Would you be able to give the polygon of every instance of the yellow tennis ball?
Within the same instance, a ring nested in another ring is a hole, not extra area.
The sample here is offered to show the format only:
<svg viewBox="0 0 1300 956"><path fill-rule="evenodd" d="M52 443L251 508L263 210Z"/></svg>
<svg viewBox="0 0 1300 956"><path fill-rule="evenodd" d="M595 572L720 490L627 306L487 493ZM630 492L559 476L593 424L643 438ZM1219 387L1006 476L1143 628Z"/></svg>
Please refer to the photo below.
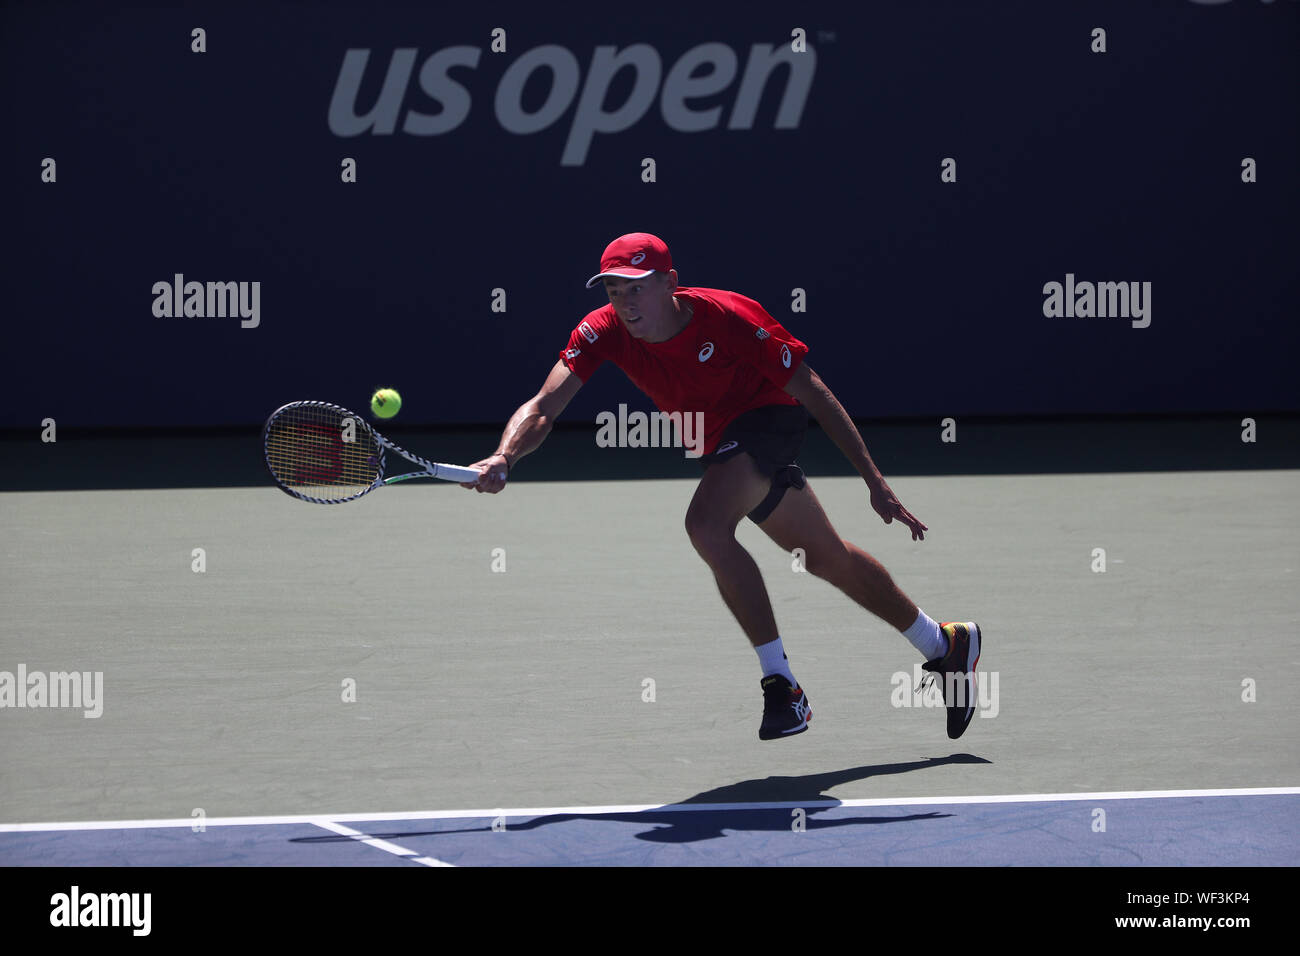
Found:
<svg viewBox="0 0 1300 956"><path fill-rule="evenodd" d="M375 392L371 400L371 409L374 415L381 418L391 418L397 414L401 406L401 398L398 392L391 388L384 388Z"/></svg>

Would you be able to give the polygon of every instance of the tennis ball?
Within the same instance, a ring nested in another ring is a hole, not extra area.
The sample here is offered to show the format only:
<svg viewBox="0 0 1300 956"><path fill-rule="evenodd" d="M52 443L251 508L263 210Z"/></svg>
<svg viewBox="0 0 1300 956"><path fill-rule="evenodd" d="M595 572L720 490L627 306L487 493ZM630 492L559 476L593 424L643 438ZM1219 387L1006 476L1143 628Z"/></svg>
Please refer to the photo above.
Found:
<svg viewBox="0 0 1300 956"><path fill-rule="evenodd" d="M401 406L401 397L395 389L385 388L375 392L371 400L371 409L374 415L381 418L391 418L397 414Z"/></svg>

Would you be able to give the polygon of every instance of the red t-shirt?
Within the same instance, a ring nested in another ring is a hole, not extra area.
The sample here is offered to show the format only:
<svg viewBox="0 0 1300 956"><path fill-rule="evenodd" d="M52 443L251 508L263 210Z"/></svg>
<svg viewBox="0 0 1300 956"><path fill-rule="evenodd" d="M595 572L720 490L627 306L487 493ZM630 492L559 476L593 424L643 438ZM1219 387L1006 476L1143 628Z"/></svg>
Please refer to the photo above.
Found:
<svg viewBox="0 0 1300 956"><path fill-rule="evenodd" d="M797 405L798 401L783 390L807 353L808 347L789 333L755 301L734 292L702 288L679 288L673 295L688 301L694 310L690 323L669 340L653 344L630 336L611 304L591 312L573 331L559 358L585 383L605 360L615 363L664 413L703 413L705 434L703 454L713 453L727 425L745 411L766 405Z"/></svg>

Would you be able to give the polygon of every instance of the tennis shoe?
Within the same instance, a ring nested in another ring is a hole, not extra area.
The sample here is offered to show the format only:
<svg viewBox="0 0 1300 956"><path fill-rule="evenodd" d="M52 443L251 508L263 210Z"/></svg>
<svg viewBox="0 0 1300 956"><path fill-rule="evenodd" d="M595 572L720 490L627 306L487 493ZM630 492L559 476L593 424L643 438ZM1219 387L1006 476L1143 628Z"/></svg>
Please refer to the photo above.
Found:
<svg viewBox="0 0 1300 956"><path fill-rule="evenodd" d="M812 714L806 694L798 687L792 687L788 679L781 675L776 674L763 677L761 683L764 696L764 713L759 732L760 739L765 740L775 739L801 733L807 729Z"/></svg>
<svg viewBox="0 0 1300 956"><path fill-rule="evenodd" d="M940 628L948 641L948 652L943 656L927 662L921 668L932 673L941 690L947 711L947 733L952 740L962 736L974 715L977 701L976 690L976 666L981 653L982 635L978 625L972 622L956 623L940 623Z"/></svg>

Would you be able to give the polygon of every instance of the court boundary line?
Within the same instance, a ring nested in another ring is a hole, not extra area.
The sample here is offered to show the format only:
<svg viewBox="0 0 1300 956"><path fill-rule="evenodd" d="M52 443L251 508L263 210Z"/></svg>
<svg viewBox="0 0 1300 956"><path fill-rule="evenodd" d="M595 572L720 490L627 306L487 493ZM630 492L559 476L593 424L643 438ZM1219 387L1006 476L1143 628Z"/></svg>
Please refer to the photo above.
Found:
<svg viewBox="0 0 1300 956"><path fill-rule="evenodd" d="M417 852L393 843L341 825L329 820L319 819L313 821L314 825L333 833L353 838L357 841L416 863L433 867L451 867L455 865L427 856L420 856Z"/></svg>
<svg viewBox="0 0 1300 956"><path fill-rule="evenodd" d="M1300 795L1300 786L1191 790L1170 790L920 797L726 803L692 803L501 809L474 809L368 813L320 813L293 815L235 817L198 819L194 818L0 824L0 833L182 828L186 827L311 825L439 819L534 817L560 815L593 816L659 811L670 812L721 812L765 809L953 805L1156 799L1290 795ZM355 832L347 835L367 836Z"/></svg>

